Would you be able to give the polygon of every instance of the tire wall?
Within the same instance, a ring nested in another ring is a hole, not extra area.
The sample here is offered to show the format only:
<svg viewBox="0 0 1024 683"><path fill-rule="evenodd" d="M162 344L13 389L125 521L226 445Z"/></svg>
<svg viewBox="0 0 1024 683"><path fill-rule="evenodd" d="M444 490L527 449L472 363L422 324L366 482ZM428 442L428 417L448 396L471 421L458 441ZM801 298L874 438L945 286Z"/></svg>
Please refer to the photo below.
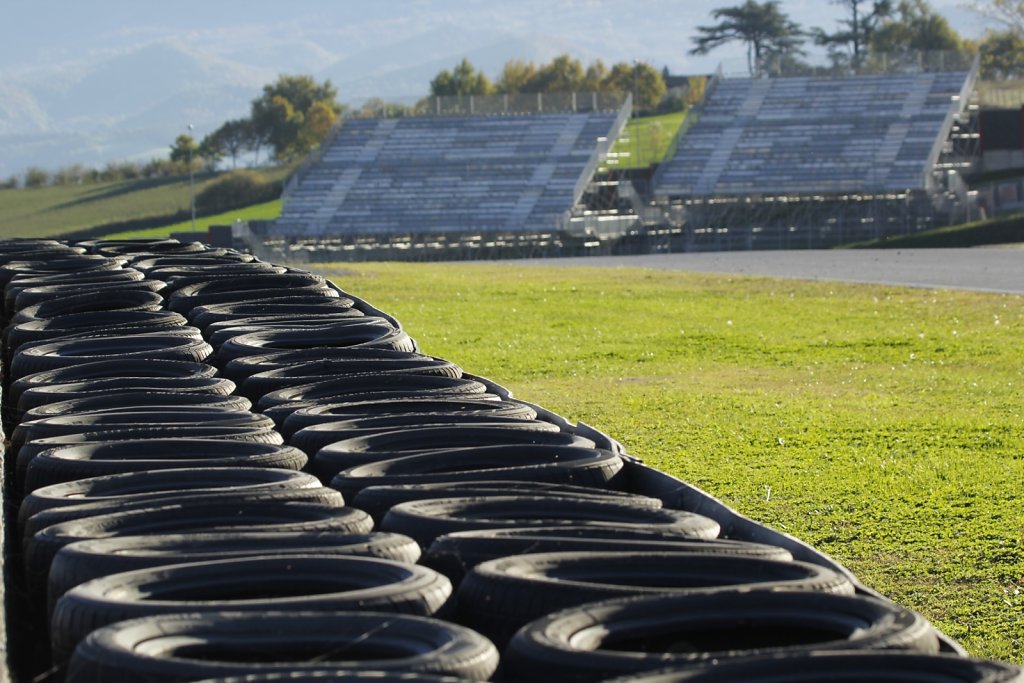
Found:
<svg viewBox="0 0 1024 683"><path fill-rule="evenodd" d="M266 610L285 620L289 610L304 613L295 623L316 631L367 618L355 612L388 612L397 629L437 629L439 639L465 643L463 655L379 663L379 669L421 677L407 680L525 680L598 681L562 658L543 665L552 650L528 634L533 626L597 602L618 615L670 591L682 605L707 601L706 583L731 595L784 591L827 594L837 613L859 600L877 610L903 610L863 585L849 570L803 541L743 517L709 494L635 459L613 436L515 398L508 388L422 350L396 318L314 273L261 262L248 254L174 240L65 242L0 240L0 287L4 287L2 416L3 614L0 620L0 681L96 681L118 629L175 630L184 637L258 632L258 614L227 619L221 614L244 609L219 594L249 590L249 577L295 573L284 592L315 582L324 596L275 595ZM195 680L267 674L257 669L197 671L176 660L157 667L121 652L125 680ZM851 647L905 649L968 660L963 648L916 616L916 641ZM596 577L583 587L558 586L559 574ZM107 599L112 587L138 586L137 598ZM176 580L204 586L201 600L173 587ZM334 585L340 575L366 576L359 588ZM650 557L635 569L620 559L627 551ZM636 672L609 664L607 679ZM484 607L491 599L507 606L497 617ZM501 561L522 560L507 577ZM300 671L315 678L329 674L308 666ZM237 578L233 587L217 584L225 574ZM717 560L723 571L700 571ZM541 576L534 586L517 575ZM84 291L68 296L67 284Z"/></svg>

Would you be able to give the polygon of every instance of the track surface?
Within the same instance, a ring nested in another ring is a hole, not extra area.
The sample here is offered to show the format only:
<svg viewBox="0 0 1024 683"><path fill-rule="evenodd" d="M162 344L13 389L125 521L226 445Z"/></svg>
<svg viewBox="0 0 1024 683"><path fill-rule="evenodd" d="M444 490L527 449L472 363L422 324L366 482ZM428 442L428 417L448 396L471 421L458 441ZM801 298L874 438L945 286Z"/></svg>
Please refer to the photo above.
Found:
<svg viewBox="0 0 1024 683"><path fill-rule="evenodd" d="M946 288L1024 294L1024 248L1001 248L877 250L814 250L684 253L628 256L605 256L522 260L503 263L601 267L628 267L817 280L827 280L933 288Z"/></svg>

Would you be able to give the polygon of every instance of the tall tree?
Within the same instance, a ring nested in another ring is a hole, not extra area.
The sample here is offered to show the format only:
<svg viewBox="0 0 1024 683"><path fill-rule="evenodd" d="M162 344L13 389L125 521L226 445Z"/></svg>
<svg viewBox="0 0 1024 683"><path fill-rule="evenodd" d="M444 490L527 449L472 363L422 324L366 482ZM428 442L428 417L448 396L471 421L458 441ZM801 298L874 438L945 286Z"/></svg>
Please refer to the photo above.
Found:
<svg viewBox="0 0 1024 683"><path fill-rule="evenodd" d="M582 90L585 74L581 61L567 54L563 54L554 58L551 63L542 66L539 70L535 81L537 90L541 92L569 92Z"/></svg>
<svg viewBox="0 0 1024 683"><path fill-rule="evenodd" d="M977 46L980 56L980 69L982 78L994 80L1016 79L1024 77L1024 33L1013 29L1008 29L1000 31L988 31Z"/></svg>
<svg viewBox="0 0 1024 683"><path fill-rule="evenodd" d="M847 17L838 21L841 28L833 33L829 33L819 28L813 32L815 42L828 48L833 57L833 61L840 61L841 53L838 51L845 49L849 52L846 56L853 67L859 67L865 58L869 47L872 34L882 20L890 15L893 10L892 0L830 0L833 4L843 7L848 13ZM861 7L867 3L871 4L867 7Z"/></svg>
<svg viewBox="0 0 1024 683"><path fill-rule="evenodd" d="M743 5L714 9L710 15L720 23L709 26L697 26L699 35L693 38L695 46L689 54L706 54L723 45L733 42L746 43L748 70L752 75L760 75L769 56L787 55L798 52L805 36L799 25L792 21L781 11L777 0L762 2L747 0Z"/></svg>
<svg viewBox="0 0 1024 683"><path fill-rule="evenodd" d="M992 19L1017 32L1024 34L1024 0L973 0L969 5L971 9L988 18Z"/></svg>
<svg viewBox="0 0 1024 683"><path fill-rule="evenodd" d="M170 160L188 170L192 170L200 159L199 146L194 138L191 134L184 133L178 135L170 149Z"/></svg>
<svg viewBox="0 0 1024 683"><path fill-rule="evenodd" d="M275 82L264 87L262 95L252 102L251 120L255 137L269 141L278 159L285 159L308 152L315 144L309 139L299 142L300 133L306 117L316 105L321 104L337 116L341 111L341 106L337 101L337 92L330 82L317 83L312 77L303 75L295 76L283 75Z"/></svg>
<svg viewBox="0 0 1024 683"><path fill-rule="evenodd" d="M934 11L927 0L900 0L894 13L880 24L872 34L870 46L872 52L878 55L890 55L897 59L927 52L944 52L963 53L967 47L964 41L943 16Z"/></svg>
<svg viewBox="0 0 1024 683"><path fill-rule="evenodd" d="M603 85L609 75L608 69L602 60L598 59L587 66L581 84L581 90L585 91L598 92L604 90Z"/></svg>
<svg viewBox="0 0 1024 683"><path fill-rule="evenodd" d="M485 95L491 92L491 84L485 75L476 69L467 59L463 58L452 71L444 70L435 77L430 84L432 96L454 96Z"/></svg>
<svg viewBox="0 0 1024 683"><path fill-rule="evenodd" d="M645 62L637 62L632 65L623 62L614 64L603 84L603 90L634 94L634 107L639 111L654 109L666 93L666 87L661 72Z"/></svg>
<svg viewBox="0 0 1024 683"><path fill-rule="evenodd" d="M495 92L513 94L533 91L537 73L537 67L531 62L513 59L506 62L494 87Z"/></svg>
<svg viewBox="0 0 1024 683"><path fill-rule="evenodd" d="M205 155L217 158L230 156L233 169L237 168L237 156L252 147L253 135L251 122L247 119L236 119L225 122L217 129L205 137L200 144L200 148Z"/></svg>

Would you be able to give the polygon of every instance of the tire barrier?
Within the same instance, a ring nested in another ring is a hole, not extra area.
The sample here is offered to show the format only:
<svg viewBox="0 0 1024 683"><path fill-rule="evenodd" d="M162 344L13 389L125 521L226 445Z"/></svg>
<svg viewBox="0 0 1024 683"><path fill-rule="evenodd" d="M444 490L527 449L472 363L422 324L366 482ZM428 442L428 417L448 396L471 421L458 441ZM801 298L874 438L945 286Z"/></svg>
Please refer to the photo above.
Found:
<svg viewBox="0 0 1024 683"><path fill-rule="evenodd" d="M6 640L14 680L145 681L581 681L977 681L1022 682L1019 668L973 659L924 619L865 588L850 572L808 545L738 515L702 491L643 465L610 436L518 399L496 382L426 353L393 317L317 275L228 249L158 238L154 240L0 240L0 356L3 378L5 544Z"/></svg>
<svg viewBox="0 0 1024 683"><path fill-rule="evenodd" d="M270 612L262 614L171 615L162 619L135 619L92 632L75 651L66 680L70 683L102 683L110 670L124 672L124 680L163 682L193 680L215 676L239 676L248 682L251 674L282 672L289 681L292 674L325 669L317 654L343 653L344 661L334 662L331 671L380 671L452 675L460 680L487 681L497 666L498 652L492 643L469 629L437 619L389 613L353 612L283 614Z"/></svg>
<svg viewBox="0 0 1024 683"><path fill-rule="evenodd" d="M609 600L587 604L586 609L570 609L535 620L516 633L503 655L503 665L510 680L530 679L542 683L561 681L600 681L620 675L658 669L671 665L698 665L757 655L783 656L817 651L856 650L902 650L935 655L940 647L935 632L920 615L887 602L869 597L797 591L719 591L701 595L661 595Z"/></svg>

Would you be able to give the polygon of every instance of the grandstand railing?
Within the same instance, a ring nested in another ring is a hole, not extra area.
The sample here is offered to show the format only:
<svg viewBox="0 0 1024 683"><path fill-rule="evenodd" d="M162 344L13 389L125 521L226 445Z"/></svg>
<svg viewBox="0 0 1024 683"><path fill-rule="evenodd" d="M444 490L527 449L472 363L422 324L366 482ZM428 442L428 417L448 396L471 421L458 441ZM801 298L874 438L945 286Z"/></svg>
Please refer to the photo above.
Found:
<svg viewBox="0 0 1024 683"><path fill-rule="evenodd" d="M662 161L667 161L674 157L681 141L687 133L700 119L703 112L704 105L708 99L712 95L723 76L721 64L708 81L699 100L693 103L686 112L682 122L669 144ZM660 163L656 169L651 182L652 188L657 186L666 164Z"/></svg>
<svg viewBox="0 0 1024 683"><path fill-rule="evenodd" d="M431 96L413 101L369 102L358 109L354 108L344 115L348 118L399 118L403 117L529 114L604 111L615 111L620 109L629 97L629 93L582 91L578 92L555 92L454 96Z"/></svg>
<svg viewBox="0 0 1024 683"><path fill-rule="evenodd" d="M816 55L807 61L778 59L766 61L757 74L751 74L746 67L746 60L732 59L726 60L718 66L723 78L827 77L834 78L847 76L883 75L963 71L971 70L975 55L952 50L936 51L907 50L898 52L872 53L859 63L830 61L826 55Z"/></svg>
<svg viewBox="0 0 1024 683"><path fill-rule="evenodd" d="M612 125L610 134L605 139L599 139L587 162L585 167L574 187L572 205L562 216L561 224L562 230L567 226L573 213L573 209L580 201L587 187L594 175L599 165L607 155L613 145L620 135L632 113L632 94L627 94Z"/></svg>
<svg viewBox="0 0 1024 683"><path fill-rule="evenodd" d="M955 101L957 105L955 109L951 106L944 121L940 135L936 138L928 157L927 169L934 169L937 165L944 146L950 135L955 115L961 112L967 107L971 94L974 89L980 68L980 56L975 56L963 86L957 96ZM925 187L929 187L930 183L927 177Z"/></svg>

